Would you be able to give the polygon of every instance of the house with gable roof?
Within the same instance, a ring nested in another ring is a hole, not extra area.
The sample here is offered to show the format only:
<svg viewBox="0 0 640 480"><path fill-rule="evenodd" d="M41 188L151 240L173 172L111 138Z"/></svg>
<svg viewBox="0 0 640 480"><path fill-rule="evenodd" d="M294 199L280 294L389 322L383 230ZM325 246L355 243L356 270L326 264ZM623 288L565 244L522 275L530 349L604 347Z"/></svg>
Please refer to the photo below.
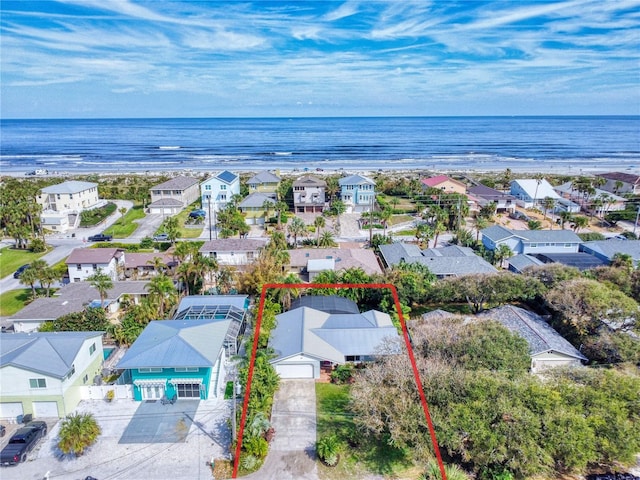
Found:
<svg viewBox="0 0 640 480"><path fill-rule="evenodd" d="M173 215L178 213L186 207L197 200L199 195L199 180L192 177L182 176L178 176L167 181L150 188L151 202L148 206L150 214L162 214Z"/></svg>
<svg viewBox="0 0 640 480"><path fill-rule="evenodd" d="M479 313L478 317L496 320L509 330L523 338L529 346L529 351L531 358L531 373L538 373L546 369L556 367L579 366L589 360L559 334L540 316L530 311L511 305L506 305Z"/></svg>
<svg viewBox="0 0 640 480"><path fill-rule="evenodd" d="M0 411L0 418L4 421L16 421L17 415L30 414L37 418L55 418L64 417L75 409L82 397L82 387L92 385L95 377L101 373L103 358L102 332L31 332L0 335Z"/></svg>
<svg viewBox="0 0 640 480"><path fill-rule="evenodd" d="M341 271L353 268L360 268L366 273L370 275L383 273L374 252L372 250L360 248L299 248L297 249L289 250L289 262L288 271L299 275L304 279L311 281L320 272L326 270Z"/></svg>
<svg viewBox="0 0 640 480"><path fill-rule="evenodd" d="M277 197L277 189L282 179L277 175L268 171L262 171L249 179L247 183L250 194L255 193L261 193L275 200Z"/></svg>
<svg viewBox="0 0 640 480"><path fill-rule="evenodd" d="M201 195L202 208L211 208L211 210L216 211L223 209L234 195L240 195L240 179L238 175L226 170L210 177L201 183L200 187Z"/></svg>
<svg viewBox="0 0 640 480"><path fill-rule="evenodd" d="M297 213L321 213L327 208L326 195L326 189L327 185L325 181L311 175L304 175L293 182L292 186L293 190L294 210Z"/></svg>
<svg viewBox="0 0 640 480"><path fill-rule="evenodd" d="M356 174L339 179L340 193L340 198L346 208L346 213L358 213L370 211L375 201L375 183L372 179Z"/></svg>
<svg viewBox="0 0 640 480"><path fill-rule="evenodd" d="M483 245L489 250L493 251L503 244L508 246L514 255L521 254L554 253L577 253L581 244L583 243L579 236L575 232L568 230L511 230L499 225L495 225L481 230Z"/></svg>
<svg viewBox="0 0 640 480"><path fill-rule="evenodd" d="M354 302L350 307L342 300L334 307L330 296L320 303L311 296L301 297L294 308L277 316L277 324L271 335L269 346L274 349L276 357L270 361L281 378L319 378L321 366L339 365L349 362L371 361L379 352L380 347L389 339L399 339L397 330L394 326L389 315L375 310L360 313ZM306 306L307 301L314 306ZM341 313L330 313L334 311Z"/></svg>
<svg viewBox="0 0 640 480"><path fill-rule="evenodd" d="M580 251L594 256L607 263L611 263L616 254L623 254L628 255L632 258L633 262L636 267L640 266L640 240L631 240L609 239L601 241L593 241L585 242L580 245Z"/></svg>
<svg viewBox="0 0 640 480"><path fill-rule="evenodd" d="M107 275L113 280L118 280L119 274L118 269L124 266L124 250L116 248L75 248L64 263L67 265L69 278L71 282L80 282L85 280L99 271Z"/></svg>
<svg viewBox="0 0 640 480"><path fill-rule="evenodd" d="M239 203L238 207L245 217L245 222L249 225L264 225L267 217L271 217L276 215L275 207L276 201L274 196L260 192L255 192L250 194Z"/></svg>
<svg viewBox="0 0 640 480"><path fill-rule="evenodd" d="M81 212L100 206L104 202L98 198L98 183L71 180L49 186L42 189L36 200L42 207L41 220L42 227L63 233L77 226Z"/></svg>
<svg viewBox="0 0 640 480"><path fill-rule="evenodd" d="M543 179L539 180L535 179L516 179L511 182L511 187L510 194L516 197L518 205L524 208L536 208L543 209L543 203L546 197L554 200L555 204L554 211L567 211L572 213L576 213L580 211L580 205L562 197L557 193L547 180Z"/></svg>
<svg viewBox="0 0 640 480"><path fill-rule="evenodd" d="M512 195L480 184L468 188L468 193L477 203L481 208L491 203L495 203L497 212L514 212L516 209L516 198Z"/></svg>
<svg viewBox="0 0 640 480"><path fill-rule="evenodd" d="M226 239L216 239L205 242L198 252L204 255L216 259L219 265L224 265L238 267L249 265L255 261L258 257L261 249L265 247L267 243L263 240L250 238L228 238Z"/></svg>
<svg viewBox="0 0 640 480"><path fill-rule="evenodd" d="M596 177L602 178L606 181L601 188L608 192L620 195L620 194L631 193L635 195L640 194L640 175L620 172L607 172L605 173L595 174Z"/></svg>
<svg viewBox="0 0 640 480"><path fill-rule="evenodd" d="M445 175L440 175L423 179L421 181L423 188L434 188L440 190L444 193L451 193L466 194L467 188L466 184L457 180L451 178Z"/></svg>

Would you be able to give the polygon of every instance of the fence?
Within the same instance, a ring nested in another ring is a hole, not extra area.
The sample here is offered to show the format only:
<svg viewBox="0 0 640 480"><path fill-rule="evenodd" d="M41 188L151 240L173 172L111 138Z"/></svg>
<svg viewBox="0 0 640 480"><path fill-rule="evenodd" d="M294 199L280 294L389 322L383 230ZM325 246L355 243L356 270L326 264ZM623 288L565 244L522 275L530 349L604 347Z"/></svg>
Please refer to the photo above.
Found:
<svg viewBox="0 0 640 480"><path fill-rule="evenodd" d="M129 385L111 385L89 386L85 386L81 387L81 397L83 400L96 399L106 399L108 391L113 390L114 392L114 399L133 399L133 385L127 384Z"/></svg>

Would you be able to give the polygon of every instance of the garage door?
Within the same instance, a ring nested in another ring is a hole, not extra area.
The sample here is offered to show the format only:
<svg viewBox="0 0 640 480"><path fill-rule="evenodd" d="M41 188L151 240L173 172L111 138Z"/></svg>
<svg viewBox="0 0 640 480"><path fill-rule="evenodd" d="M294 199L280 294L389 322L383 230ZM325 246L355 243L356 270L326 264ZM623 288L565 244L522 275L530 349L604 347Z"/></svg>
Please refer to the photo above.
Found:
<svg viewBox="0 0 640 480"><path fill-rule="evenodd" d="M314 378L313 364L287 364L285 365L276 365L275 367L276 371L282 379L287 379L306 378L310 379Z"/></svg>
<svg viewBox="0 0 640 480"><path fill-rule="evenodd" d="M15 420L18 416L23 414L23 408L21 402L5 402L0 404L0 418L11 420Z"/></svg>
<svg viewBox="0 0 640 480"><path fill-rule="evenodd" d="M58 418L58 409L57 402L48 402L43 401L39 402L33 402L33 410L35 418Z"/></svg>

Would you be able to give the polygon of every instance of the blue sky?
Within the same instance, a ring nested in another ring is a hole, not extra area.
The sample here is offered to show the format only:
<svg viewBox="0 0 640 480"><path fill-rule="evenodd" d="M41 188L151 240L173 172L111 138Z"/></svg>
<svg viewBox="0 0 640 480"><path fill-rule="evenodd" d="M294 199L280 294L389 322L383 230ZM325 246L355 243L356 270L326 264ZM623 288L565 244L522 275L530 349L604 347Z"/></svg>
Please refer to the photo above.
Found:
<svg viewBox="0 0 640 480"><path fill-rule="evenodd" d="M465 0L313 1L221 1L105 0L1 1L1 102L2 118L187 117L358 116L381 115L493 115L640 114L640 0L494 1Z"/></svg>

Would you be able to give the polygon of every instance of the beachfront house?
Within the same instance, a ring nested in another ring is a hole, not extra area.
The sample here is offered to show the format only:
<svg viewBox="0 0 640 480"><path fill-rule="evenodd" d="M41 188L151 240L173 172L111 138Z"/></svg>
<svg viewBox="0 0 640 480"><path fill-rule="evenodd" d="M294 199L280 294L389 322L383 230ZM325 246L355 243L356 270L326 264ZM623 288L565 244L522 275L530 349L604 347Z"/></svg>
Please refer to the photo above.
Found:
<svg viewBox="0 0 640 480"><path fill-rule="evenodd" d="M479 207L483 207L491 203L495 203L495 212L506 212L508 213L515 212L517 199L512 195L480 184L468 188L467 191L470 198L476 201Z"/></svg>
<svg viewBox="0 0 640 480"><path fill-rule="evenodd" d="M182 176L178 176L166 182L156 185L150 189L151 199L151 203L148 205L149 213L153 214L174 215L178 213L198 199L199 193L198 186L199 182L197 178Z"/></svg>
<svg viewBox="0 0 640 480"><path fill-rule="evenodd" d="M277 190L281 180L281 178L277 175L268 171L262 171L250 178L247 182L249 193L260 193L269 196L275 200L277 197Z"/></svg>
<svg viewBox="0 0 640 480"><path fill-rule="evenodd" d="M204 210L209 208L213 211L217 211L226 207L227 203L231 200L234 195L240 195L240 180L238 175L226 170L210 177L201 183L200 188L202 207Z"/></svg>
<svg viewBox="0 0 640 480"><path fill-rule="evenodd" d="M46 322L53 321L62 316L83 311L88 307L98 307L102 305L108 314L115 314L124 302L131 304L139 304L143 298L147 297L149 293L147 289L148 282L142 281L114 281L112 287L106 292L106 297L102 303L98 290L87 282L70 283L59 289L50 297L38 297L9 318L16 332L33 332L38 330L40 326Z"/></svg>
<svg viewBox="0 0 640 480"><path fill-rule="evenodd" d="M74 411L82 398L82 387L92 385L96 376L100 375L103 362L102 332L31 332L0 335L0 409L0 421L16 423L18 416L30 414L39 419L64 417Z"/></svg>
<svg viewBox="0 0 640 480"><path fill-rule="evenodd" d="M292 186L293 190L294 210L297 213L321 213L327 208L326 195L326 189L327 185L325 181L311 175L304 175L293 182Z"/></svg>
<svg viewBox="0 0 640 480"><path fill-rule="evenodd" d="M565 199L569 200L574 203L580 205L582 209L590 213L603 216L612 211L619 211L625 209L626 199L615 194L595 187L591 192L585 193L578 190L573 182L570 181L563 184L553 187L557 193Z"/></svg>
<svg viewBox="0 0 640 480"><path fill-rule="evenodd" d="M375 200L375 182L371 179L357 174L341 178L339 181L340 191L340 198L346 208L346 213L360 213L372 210Z"/></svg>
<svg viewBox="0 0 640 480"><path fill-rule="evenodd" d="M78 226L81 211L98 207L104 203L98 197L98 183L79 181L66 181L59 184L49 186L42 189L36 200L42 207L41 222L43 228L63 233Z"/></svg>
<svg viewBox="0 0 640 480"><path fill-rule="evenodd" d="M496 268L474 252L471 248L454 245L422 250L415 244L397 242L379 247L381 257L388 269L402 262L420 264L428 267L429 271L440 278L473 274L482 274L497 273Z"/></svg>
<svg viewBox="0 0 640 480"><path fill-rule="evenodd" d="M238 207L245 217L245 223L249 225L264 225L267 219L276 215L275 207L276 203L275 197L261 192L255 192L250 194L239 203Z"/></svg>
<svg viewBox="0 0 640 480"><path fill-rule="evenodd" d="M542 210L544 209L543 204L546 198L551 198L554 202L554 207L550 210L555 211L567 211L572 213L576 213L580 211L580 205L561 197L545 179L516 179L511 182L511 188L510 192L517 200L518 206L525 208L536 208Z"/></svg>
<svg viewBox="0 0 640 480"><path fill-rule="evenodd" d="M273 348L275 356L270 362L282 379L316 379L320 377L321 367L328 369L349 362L371 361L380 351L380 347L390 339L398 339L398 334L389 315L375 310L360 313L356 304L346 305L345 299L337 297L326 297L304 296L292 304L292 309L277 316L277 322L269 341L269 347Z"/></svg>
<svg viewBox="0 0 640 480"><path fill-rule="evenodd" d="M463 182L456 180L444 175L439 175L434 177L426 178L421 180L424 189L433 188L440 190L444 193L451 193L466 194L467 187Z"/></svg>
<svg viewBox="0 0 640 480"><path fill-rule="evenodd" d="M502 245L507 245L514 255L520 254L557 253L577 253L582 242L581 238L574 232L569 230L511 230L499 225L495 225L481 230L482 238L482 243L487 250L495 251Z"/></svg>
<svg viewBox="0 0 640 480"><path fill-rule="evenodd" d="M605 183L601 186L602 190L619 195L629 193L636 195L640 194L640 176L636 174L625 173L621 172L608 172L594 175L598 178L605 179Z"/></svg>
<svg viewBox="0 0 640 480"><path fill-rule="evenodd" d="M116 248L76 248L71 253L65 262L67 266L69 278L71 282L80 282L85 280L99 271L107 275L113 280L118 280L120 274L119 269L124 268L124 250Z"/></svg>

